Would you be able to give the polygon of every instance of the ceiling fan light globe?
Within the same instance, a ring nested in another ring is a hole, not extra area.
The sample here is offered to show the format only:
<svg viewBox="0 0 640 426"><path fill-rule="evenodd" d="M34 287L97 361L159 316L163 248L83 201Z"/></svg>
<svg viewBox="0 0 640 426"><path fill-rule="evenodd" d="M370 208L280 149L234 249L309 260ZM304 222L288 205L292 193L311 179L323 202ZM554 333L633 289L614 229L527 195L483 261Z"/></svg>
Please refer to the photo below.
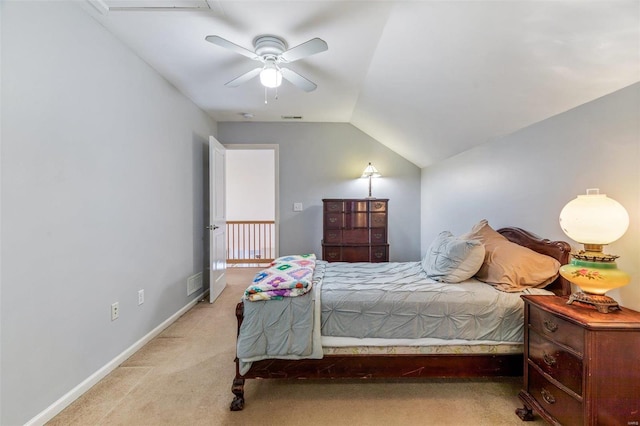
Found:
<svg viewBox="0 0 640 426"><path fill-rule="evenodd" d="M274 88L279 87L282 83L282 74L277 68L273 67L265 67L260 73L260 81L262 85L268 88Z"/></svg>

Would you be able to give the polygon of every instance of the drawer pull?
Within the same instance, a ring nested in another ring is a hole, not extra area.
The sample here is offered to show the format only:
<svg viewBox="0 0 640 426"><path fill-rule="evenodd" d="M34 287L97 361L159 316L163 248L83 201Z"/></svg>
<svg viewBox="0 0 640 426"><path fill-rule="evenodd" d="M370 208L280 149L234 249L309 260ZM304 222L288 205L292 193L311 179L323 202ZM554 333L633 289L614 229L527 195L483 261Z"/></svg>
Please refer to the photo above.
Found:
<svg viewBox="0 0 640 426"><path fill-rule="evenodd" d="M329 220L330 223L335 223L337 220L338 219L334 217L330 217Z"/></svg>
<svg viewBox="0 0 640 426"><path fill-rule="evenodd" d="M552 394L548 391L546 389L542 388L541 393L543 399L546 403L550 404L554 404L556 401Z"/></svg>
<svg viewBox="0 0 640 426"><path fill-rule="evenodd" d="M555 357L546 353L543 353L543 361L549 366L553 367L556 363L557 362Z"/></svg>
<svg viewBox="0 0 640 426"><path fill-rule="evenodd" d="M332 259L336 258L338 255L337 253L331 252L329 254L328 252L328 257Z"/></svg>
<svg viewBox="0 0 640 426"><path fill-rule="evenodd" d="M553 333L554 332L558 330L558 324L552 321L552 320L547 319L545 320L544 321L544 326L548 331Z"/></svg>

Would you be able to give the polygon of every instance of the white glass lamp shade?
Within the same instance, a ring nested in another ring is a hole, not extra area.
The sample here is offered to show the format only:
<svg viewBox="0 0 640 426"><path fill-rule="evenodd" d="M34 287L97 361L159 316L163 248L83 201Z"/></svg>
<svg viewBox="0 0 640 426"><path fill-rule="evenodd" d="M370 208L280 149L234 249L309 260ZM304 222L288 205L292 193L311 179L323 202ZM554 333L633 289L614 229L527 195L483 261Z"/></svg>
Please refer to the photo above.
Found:
<svg viewBox="0 0 640 426"><path fill-rule="evenodd" d="M280 71L273 62L267 62L264 67L260 73L260 81L262 85L268 88L274 88L279 87L282 83L282 75Z"/></svg>
<svg viewBox="0 0 640 426"><path fill-rule="evenodd" d="M597 189L589 189L586 195L579 195L562 209L559 219L561 228L565 234L575 241L583 244L596 245L604 245L612 243L624 235L629 225L629 217L627 212L621 204L603 194L599 194Z"/></svg>

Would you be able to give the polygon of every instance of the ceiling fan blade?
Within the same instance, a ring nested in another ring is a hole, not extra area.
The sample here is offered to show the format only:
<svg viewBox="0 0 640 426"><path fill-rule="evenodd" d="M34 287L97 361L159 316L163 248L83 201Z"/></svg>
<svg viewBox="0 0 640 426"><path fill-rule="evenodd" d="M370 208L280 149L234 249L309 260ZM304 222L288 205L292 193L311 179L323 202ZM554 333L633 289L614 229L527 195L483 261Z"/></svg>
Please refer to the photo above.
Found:
<svg viewBox="0 0 640 426"><path fill-rule="evenodd" d="M317 85L299 74L298 73L287 68L280 68L283 77L297 87L306 92L314 91L317 87Z"/></svg>
<svg viewBox="0 0 640 426"><path fill-rule="evenodd" d="M210 35L206 37L205 36L205 40L221 47L226 48L254 60L259 60L259 56L256 53L244 48L229 41L221 37L214 35Z"/></svg>
<svg viewBox="0 0 640 426"><path fill-rule="evenodd" d="M287 62L292 62L302 58L310 56L327 50L328 46L326 42L319 38L314 38L308 41L290 49L282 53L280 56L283 59Z"/></svg>
<svg viewBox="0 0 640 426"><path fill-rule="evenodd" d="M242 84L259 75L262 69L261 67L258 67L226 83L225 82L225 86L232 87L236 87Z"/></svg>

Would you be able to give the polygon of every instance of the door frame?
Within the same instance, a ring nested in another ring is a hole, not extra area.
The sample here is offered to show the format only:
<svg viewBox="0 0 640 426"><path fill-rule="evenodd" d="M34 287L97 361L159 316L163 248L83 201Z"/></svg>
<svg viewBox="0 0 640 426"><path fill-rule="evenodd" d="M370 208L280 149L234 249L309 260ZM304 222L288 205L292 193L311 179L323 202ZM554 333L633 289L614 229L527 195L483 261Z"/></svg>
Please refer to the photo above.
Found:
<svg viewBox="0 0 640 426"><path fill-rule="evenodd" d="M274 215L275 240L274 257L279 257L279 214L280 210L279 199L279 144L224 144L224 147L228 150L270 150L274 151L274 190L275 198L274 206L275 210Z"/></svg>

